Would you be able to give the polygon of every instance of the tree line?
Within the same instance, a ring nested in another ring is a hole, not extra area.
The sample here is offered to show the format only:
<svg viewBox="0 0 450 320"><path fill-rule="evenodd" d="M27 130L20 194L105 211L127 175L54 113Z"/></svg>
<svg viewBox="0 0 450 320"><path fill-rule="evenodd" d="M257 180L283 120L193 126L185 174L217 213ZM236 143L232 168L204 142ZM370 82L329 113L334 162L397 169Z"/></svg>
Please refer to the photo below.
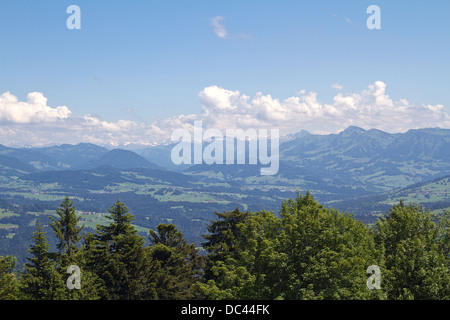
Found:
<svg viewBox="0 0 450 320"><path fill-rule="evenodd" d="M56 217L50 217L49 224L57 241L57 251L51 251L42 222L37 222L23 271L15 273L15 260L13 256L0 257L0 299L49 300L141 300L246 299L269 300L324 299L328 300L367 299L450 299L450 211L437 217L419 205L398 203L372 225L366 225L349 214L320 205L309 192L282 202L279 213L262 210L256 212L236 210L215 214L217 219L210 222L201 249L188 242L174 224L161 224L149 232L149 246L132 224L133 218L125 204L118 200L109 210L109 224L97 226L95 232L85 232L71 200L67 196L56 210ZM369 287L369 266L376 266L380 282L378 288ZM74 275L68 271L70 265L80 269L79 287L70 289L68 285Z"/></svg>

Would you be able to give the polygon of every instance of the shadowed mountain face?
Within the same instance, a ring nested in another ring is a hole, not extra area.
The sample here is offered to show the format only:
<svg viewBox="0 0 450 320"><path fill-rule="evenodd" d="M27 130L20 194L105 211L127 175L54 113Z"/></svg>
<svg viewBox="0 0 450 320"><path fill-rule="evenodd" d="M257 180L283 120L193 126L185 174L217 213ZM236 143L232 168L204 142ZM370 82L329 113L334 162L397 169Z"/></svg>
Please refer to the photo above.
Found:
<svg viewBox="0 0 450 320"><path fill-rule="evenodd" d="M8 164L8 168L24 171L24 173L43 171L51 171L91 169L104 166L109 166L122 169L133 168L142 168L163 169L159 166L152 163L141 156L131 151L119 149L111 150L91 144L82 143L77 145L65 145L40 148L21 148L17 149L0 146L0 156L8 157L3 159L4 164L9 159ZM11 159L15 160L15 165Z"/></svg>
<svg viewBox="0 0 450 320"><path fill-rule="evenodd" d="M76 167L76 169L92 169L103 166L109 166L122 169L141 168L162 169L162 168L154 164L135 153L127 150L116 149L107 152L103 154L99 157Z"/></svg>
<svg viewBox="0 0 450 320"><path fill-rule="evenodd" d="M9 177L26 174L33 173L37 171L37 169L30 165L26 163L22 162L15 158L10 157L8 156L0 155L0 176Z"/></svg>

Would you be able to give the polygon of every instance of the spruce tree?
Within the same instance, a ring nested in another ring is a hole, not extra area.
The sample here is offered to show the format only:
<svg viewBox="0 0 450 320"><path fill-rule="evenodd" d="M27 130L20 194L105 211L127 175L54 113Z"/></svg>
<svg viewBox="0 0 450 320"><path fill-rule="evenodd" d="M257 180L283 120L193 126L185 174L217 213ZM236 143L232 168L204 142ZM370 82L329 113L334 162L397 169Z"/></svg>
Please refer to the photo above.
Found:
<svg viewBox="0 0 450 320"><path fill-rule="evenodd" d="M202 236L208 242L202 243L203 247L208 253L208 258L206 264L205 277L206 281L215 278L211 270L217 261L223 261L230 255L238 254L238 242L242 237L240 228L238 226L242 223L244 223L249 216L249 212L242 212L238 207L235 210L223 213L215 212L213 213L217 216L217 220L212 221L207 227L208 234Z"/></svg>
<svg viewBox="0 0 450 320"><path fill-rule="evenodd" d="M11 256L3 257L0 256L0 300L16 300L18 297L18 287L16 275L13 272L16 262L16 258Z"/></svg>
<svg viewBox="0 0 450 320"><path fill-rule="evenodd" d="M158 277L157 290L158 298L166 300L177 299L175 300L196 299L200 298L196 285L201 280L202 276L203 259L198 252L194 244L188 244L183 235L174 224L161 224L157 226L157 231L150 230L150 241L152 245L150 249L151 258L159 263L161 267L161 271Z"/></svg>
<svg viewBox="0 0 450 320"><path fill-rule="evenodd" d="M54 217L50 217L51 222L50 225L52 228L55 235L59 241L57 246L61 254L66 254L69 259L73 257L77 249L76 245L81 239L81 233L84 226L79 227L78 224L80 221L81 217L77 217L74 205L67 195L64 200L56 210L59 219L55 219Z"/></svg>
<svg viewBox="0 0 450 320"><path fill-rule="evenodd" d="M35 300L53 300L62 298L63 291L65 288L65 284L55 268L55 262L50 259L49 254L49 246L47 242L47 238L42 224L38 221L36 224L36 229L33 235L33 242L28 251L32 256L26 259L29 261L24 265L25 270L21 277L20 282L21 291L26 299Z"/></svg>
<svg viewBox="0 0 450 320"><path fill-rule="evenodd" d="M66 196L64 200L56 211L58 218L50 217L51 221L50 225L54 233L58 240L57 247L60 251L56 254L57 270L65 282L72 275L67 273L68 267L73 265L79 268L81 273L81 289L66 289L64 292L64 299L73 300L88 300L97 299L100 284L96 275L85 268L86 262L85 254L79 250L77 245L83 237L81 233L85 226L78 226L82 217L77 216L73 202Z"/></svg>
<svg viewBox="0 0 450 320"><path fill-rule="evenodd" d="M133 216L129 213L129 209L119 199L109 210L110 215L108 217L111 221L107 226L98 225L96 234L91 245L94 246L92 254L93 261L91 260L90 265L91 271L95 272L101 280L105 290L101 297L105 299L113 299L126 300L155 298L154 284L152 277L155 265L150 262L144 248L145 238L137 234L137 230L132 226Z"/></svg>

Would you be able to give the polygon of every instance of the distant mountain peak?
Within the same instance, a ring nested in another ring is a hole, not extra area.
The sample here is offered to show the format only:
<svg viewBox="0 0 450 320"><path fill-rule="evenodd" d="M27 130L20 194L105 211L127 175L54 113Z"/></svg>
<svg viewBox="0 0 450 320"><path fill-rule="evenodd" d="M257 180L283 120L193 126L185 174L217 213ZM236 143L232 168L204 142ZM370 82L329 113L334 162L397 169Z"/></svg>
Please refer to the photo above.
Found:
<svg viewBox="0 0 450 320"><path fill-rule="evenodd" d="M353 126L349 126L348 128L341 132L341 133L348 134L355 134L353 133L361 134L366 132L366 130L360 127L352 125Z"/></svg>
<svg viewBox="0 0 450 320"><path fill-rule="evenodd" d="M305 130L302 129L301 131L281 137L281 141L284 142L290 141L295 139L304 137L312 134L309 131Z"/></svg>

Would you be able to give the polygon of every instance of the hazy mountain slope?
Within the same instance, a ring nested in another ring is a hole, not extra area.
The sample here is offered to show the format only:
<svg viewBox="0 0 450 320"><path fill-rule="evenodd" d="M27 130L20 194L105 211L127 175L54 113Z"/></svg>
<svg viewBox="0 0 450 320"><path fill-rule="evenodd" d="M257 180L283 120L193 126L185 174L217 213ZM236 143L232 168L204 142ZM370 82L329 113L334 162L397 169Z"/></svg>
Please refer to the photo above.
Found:
<svg viewBox="0 0 450 320"><path fill-rule="evenodd" d="M2 145L0 149L0 154L20 160L22 162L34 167L36 169L41 170L45 170L66 169L68 166L58 161L52 157L45 153L40 152L34 149L23 149L9 148Z"/></svg>
<svg viewBox="0 0 450 320"><path fill-rule="evenodd" d="M307 135L288 141L280 146L280 158L290 162L294 166L308 168L308 170L324 178L345 181L349 184L379 191L388 190L404 187L414 183L445 175L450 174L450 130L438 129L431 129L411 130L403 134L392 134L377 130L366 130L356 127L350 127L339 134L325 135Z"/></svg>
<svg viewBox="0 0 450 320"><path fill-rule="evenodd" d="M367 221L372 221L380 215L385 214L392 205L398 204L401 199L405 204L414 203L423 205L427 210L431 210L435 213L442 213L447 210L450 210L450 176L447 176L415 184L402 189L391 192L349 200L334 203L334 207L351 212L357 217Z"/></svg>
<svg viewBox="0 0 450 320"><path fill-rule="evenodd" d="M8 178L14 176L20 176L35 172L38 170L30 165L21 161L16 158L11 157L0 154L0 177Z"/></svg>
<svg viewBox="0 0 450 320"><path fill-rule="evenodd" d="M80 169L92 169L97 167L106 166L110 166L115 168L124 169L137 168L141 168L162 169L159 165L154 164L135 153L131 151L119 149L115 149L107 152L103 154L99 157L82 164L73 168Z"/></svg>
<svg viewBox="0 0 450 320"><path fill-rule="evenodd" d="M176 165L171 161L171 157L172 149L176 144L170 144L168 145L159 145L146 148L140 150L135 152L147 160L159 166L168 170L180 172L191 166L182 164L180 165Z"/></svg>
<svg viewBox="0 0 450 320"><path fill-rule="evenodd" d="M75 167L90 161L97 159L110 150L93 144L87 143L79 143L81 144L73 145L65 144L57 146L48 147L40 148L36 148L35 150L50 156L59 162L69 166L71 168Z"/></svg>

